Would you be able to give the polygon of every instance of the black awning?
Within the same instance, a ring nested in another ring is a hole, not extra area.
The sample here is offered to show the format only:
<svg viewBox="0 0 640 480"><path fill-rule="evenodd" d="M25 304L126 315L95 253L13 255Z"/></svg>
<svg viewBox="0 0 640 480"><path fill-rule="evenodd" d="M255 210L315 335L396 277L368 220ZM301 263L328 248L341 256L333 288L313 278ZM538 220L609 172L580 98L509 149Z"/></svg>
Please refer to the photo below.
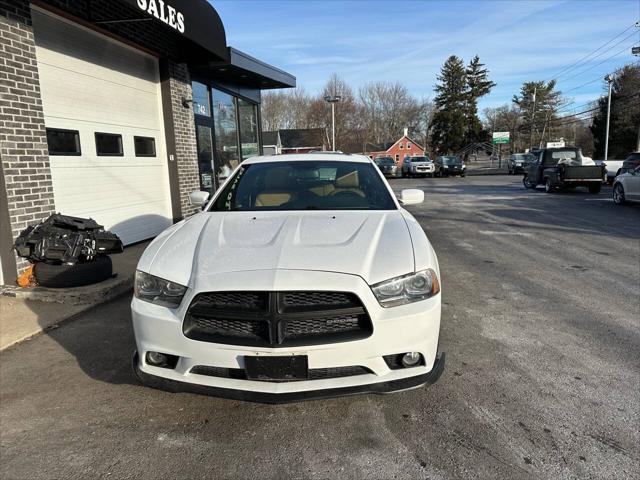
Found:
<svg viewBox="0 0 640 480"><path fill-rule="evenodd" d="M205 0L120 0L123 2L140 11L143 16L147 15L167 28L196 44L215 56L218 61L228 61L228 52L226 42L226 36L223 24L216 10Z"/></svg>
<svg viewBox="0 0 640 480"><path fill-rule="evenodd" d="M296 87L296 77L284 71L263 62L229 46L228 51L228 63L210 62L190 65L190 71L202 79L225 83L226 82L236 84L241 86L263 90Z"/></svg>

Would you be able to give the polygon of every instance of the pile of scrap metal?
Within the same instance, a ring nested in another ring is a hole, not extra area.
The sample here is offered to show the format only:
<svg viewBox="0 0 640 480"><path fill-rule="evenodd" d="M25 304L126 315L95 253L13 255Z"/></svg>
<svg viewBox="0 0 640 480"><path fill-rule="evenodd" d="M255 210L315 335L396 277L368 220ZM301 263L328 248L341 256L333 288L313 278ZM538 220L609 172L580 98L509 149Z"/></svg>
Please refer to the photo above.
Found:
<svg viewBox="0 0 640 480"><path fill-rule="evenodd" d="M54 214L37 225L26 228L16 239L14 247L18 255L30 261L33 265L32 273L36 283L42 286L58 288L81 286L99 282L111 277L113 272L110 254L123 252L123 244L117 235L107 231L94 220L58 214ZM27 282L19 280L18 284L33 283L33 281ZM27 276L32 272L27 272Z"/></svg>

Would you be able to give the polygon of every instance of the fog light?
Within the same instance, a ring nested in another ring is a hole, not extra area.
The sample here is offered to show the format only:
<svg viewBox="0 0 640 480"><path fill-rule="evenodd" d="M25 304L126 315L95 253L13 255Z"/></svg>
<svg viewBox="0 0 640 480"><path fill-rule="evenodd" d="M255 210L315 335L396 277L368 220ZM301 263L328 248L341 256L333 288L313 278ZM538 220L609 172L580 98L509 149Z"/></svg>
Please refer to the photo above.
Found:
<svg viewBox="0 0 640 480"><path fill-rule="evenodd" d="M178 357L176 356L152 351L146 352L146 363L155 367L168 368L173 369L177 365Z"/></svg>
<svg viewBox="0 0 640 480"><path fill-rule="evenodd" d="M420 353L416 352L411 352L404 354L402 358L402 364L406 367L411 367L415 366L420 362L421 358L421 357Z"/></svg>

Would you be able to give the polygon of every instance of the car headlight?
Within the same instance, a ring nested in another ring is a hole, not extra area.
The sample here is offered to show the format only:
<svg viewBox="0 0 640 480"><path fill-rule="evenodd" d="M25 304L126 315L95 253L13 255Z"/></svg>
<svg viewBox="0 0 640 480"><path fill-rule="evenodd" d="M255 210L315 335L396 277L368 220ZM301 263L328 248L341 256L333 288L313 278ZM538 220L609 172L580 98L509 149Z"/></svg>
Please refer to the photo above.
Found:
<svg viewBox="0 0 640 480"><path fill-rule="evenodd" d="M134 294L136 298L158 305L170 308L177 308L180 304L183 297L188 287L139 271L135 271Z"/></svg>
<svg viewBox="0 0 640 480"><path fill-rule="evenodd" d="M371 286L373 292L382 307L389 307L406 304L430 298L440 292L440 285L435 271L431 269L426 270L394 278Z"/></svg>

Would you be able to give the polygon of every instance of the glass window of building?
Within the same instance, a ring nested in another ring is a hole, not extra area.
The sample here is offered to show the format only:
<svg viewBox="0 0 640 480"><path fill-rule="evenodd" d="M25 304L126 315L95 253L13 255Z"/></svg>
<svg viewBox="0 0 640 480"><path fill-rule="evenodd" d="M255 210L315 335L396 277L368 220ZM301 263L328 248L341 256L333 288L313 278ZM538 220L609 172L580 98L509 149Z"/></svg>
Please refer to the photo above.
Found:
<svg viewBox="0 0 640 480"><path fill-rule="evenodd" d="M218 90L212 88L212 101L215 139L216 165L216 173L220 182L229 176L239 163L237 116L236 108L233 96Z"/></svg>
<svg viewBox="0 0 640 480"><path fill-rule="evenodd" d="M250 157L259 155L258 132L258 126L257 109L256 105L242 99L238 99L239 122L240 130L240 138L242 157L243 160Z"/></svg>
<svg viewBox="0 0 640 480"><path fill-rule="evenodd" d="M209 99L208 87L206 85L196 82L192 82L193 108L195 114L205 116L210 116L211 114Z"/></svg>

